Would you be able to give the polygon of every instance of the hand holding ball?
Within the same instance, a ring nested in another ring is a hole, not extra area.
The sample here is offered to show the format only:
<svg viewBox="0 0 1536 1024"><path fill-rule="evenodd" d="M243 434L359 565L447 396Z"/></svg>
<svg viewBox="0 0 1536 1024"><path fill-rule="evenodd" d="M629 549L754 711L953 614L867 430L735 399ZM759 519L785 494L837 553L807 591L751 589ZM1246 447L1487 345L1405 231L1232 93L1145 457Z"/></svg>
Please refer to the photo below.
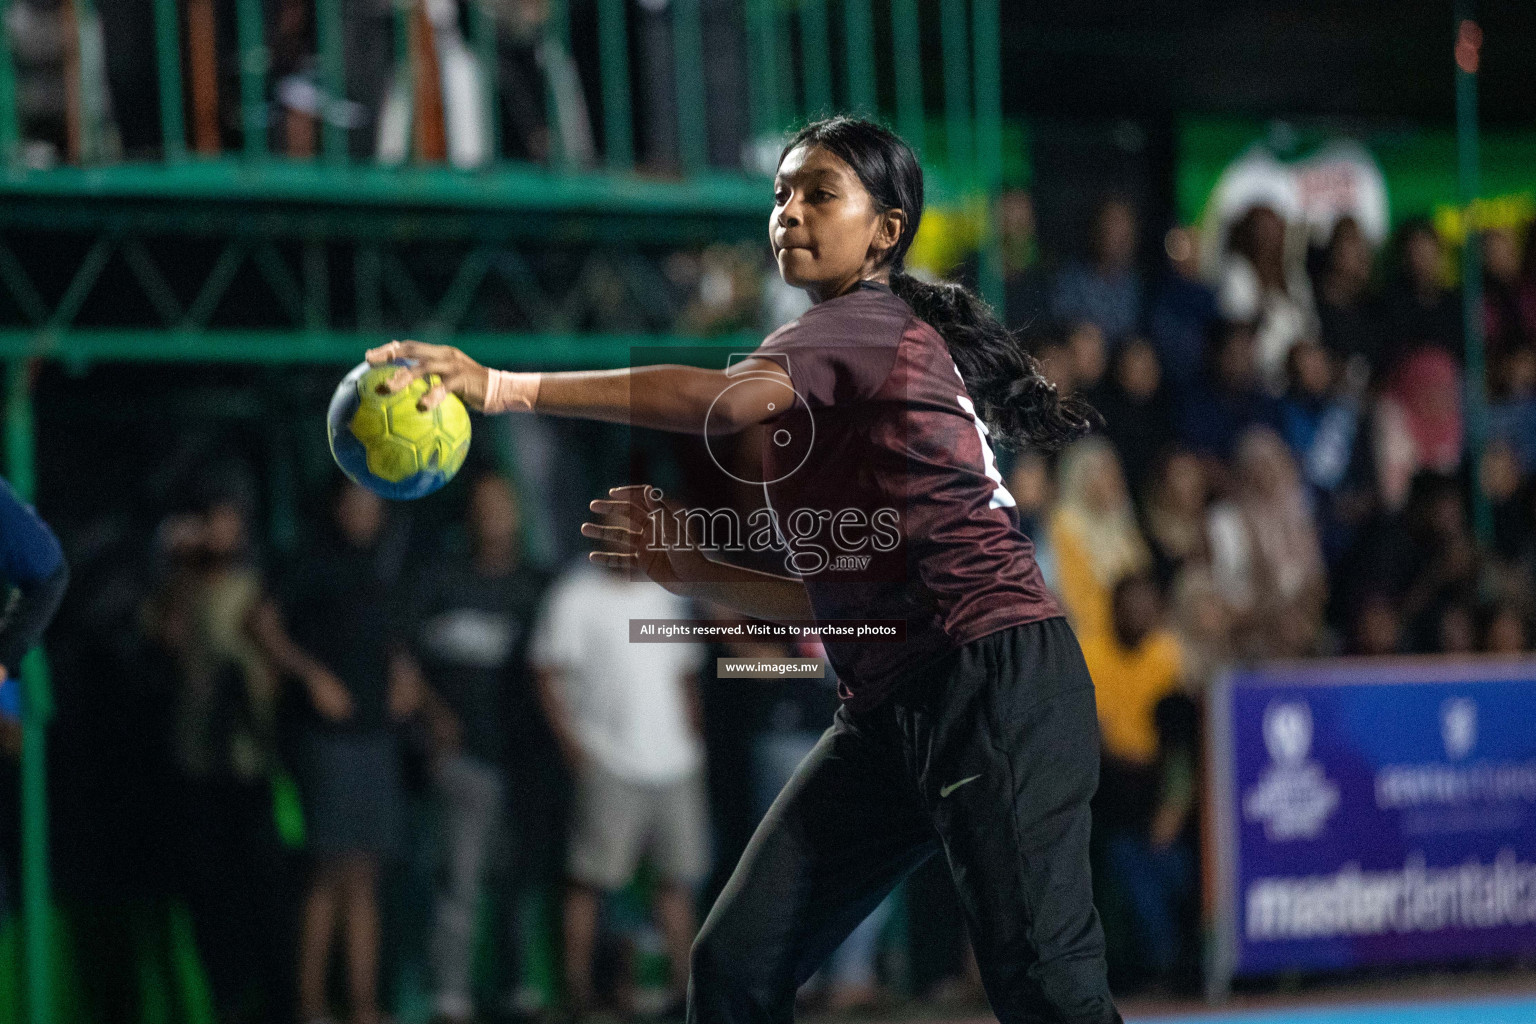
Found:
<svg viewBox="0 0 1536 1024"><path fill-rule="evenodd" d="M417 378L395 391L388 384L401 369L411 366L402 359L376 365L360 364L347 374L335 392L328 411L328 431L332 455L348 478L391 500L409 500L425 496L443 487L461 469L470 447L471 427L468 411L458 397L449 393L426 409L419 408L424 397L441 383L435 374Z"/></svg>

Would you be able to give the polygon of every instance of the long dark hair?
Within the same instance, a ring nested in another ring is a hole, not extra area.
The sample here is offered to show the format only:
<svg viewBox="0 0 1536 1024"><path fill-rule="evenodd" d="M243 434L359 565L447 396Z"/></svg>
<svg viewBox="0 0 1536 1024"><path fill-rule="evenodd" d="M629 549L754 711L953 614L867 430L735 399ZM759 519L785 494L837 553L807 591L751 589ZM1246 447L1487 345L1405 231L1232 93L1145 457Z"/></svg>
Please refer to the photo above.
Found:
<svg viewBox="0 0 1536 1024"><path fill-rule="evenodd" d="M809 123L791 138L780 155L780 161L798 146L818 146L844 160L854 171L880 211L899 209L905 214L901 236L883 255L880 266L889 268L891 289L942 336L971 396L994 441L1005 446L1029 445L1052 451L1089 432L1099 419L1091 407L1076 397L1063 398L1041 372L1040 367L982 299L957 283L925 283L904 272L903 260L915 237L923 210L923 176L918 160L904 141L881 126L865 120L840 116Z"/></svg>

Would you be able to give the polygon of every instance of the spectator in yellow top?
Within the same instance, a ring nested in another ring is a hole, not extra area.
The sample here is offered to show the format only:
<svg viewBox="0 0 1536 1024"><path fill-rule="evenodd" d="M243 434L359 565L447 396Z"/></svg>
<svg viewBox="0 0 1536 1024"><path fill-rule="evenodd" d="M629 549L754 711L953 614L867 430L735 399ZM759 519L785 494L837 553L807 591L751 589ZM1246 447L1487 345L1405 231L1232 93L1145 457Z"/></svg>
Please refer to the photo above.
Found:
<svg viewBox="0 0 1536 1024"><path fill-rule="evenodd" d="M1121 951L1131 977L1122 981L1186 985L1195 974L1194 935L1195 857L1191 821L1194 799L1195 704L1180 690L1183 661L1178 641L1163 620L1162 598L1150 574L1137 573L1124 577L1114 588L1112 630L1081 642L1095 686L1103 740L1100 789L1094 804L1096 843L1105 891L1102 903L1107 940Z"/></svg>
<svg viewBox="0 0 1536 1024"><path fill-rule="evenodd" d="M1152 559L1138 524L1120 463L1109 441L1095 435L1075 443L1063 454L1058 471L1061 500L1049 523L1049 541L1056 555L1057 592L1081 642L1110 632L1112 588L1126 575L1147 569Z"/></svg>
<svg viewBox="0 0 1536 1024"><path fill-rule="evenodd" d="M1126 767L1149 768L1156 762L1159 750L1154 713L1159 700L1180 689L1182 658L1176 635L1162 623L1161 599L1154 582L1146 574L1136 573L1120 579L1113 592L1113 629L1081 640L1085 659L1094 682L1105 758L1123 762Z"/></svg>

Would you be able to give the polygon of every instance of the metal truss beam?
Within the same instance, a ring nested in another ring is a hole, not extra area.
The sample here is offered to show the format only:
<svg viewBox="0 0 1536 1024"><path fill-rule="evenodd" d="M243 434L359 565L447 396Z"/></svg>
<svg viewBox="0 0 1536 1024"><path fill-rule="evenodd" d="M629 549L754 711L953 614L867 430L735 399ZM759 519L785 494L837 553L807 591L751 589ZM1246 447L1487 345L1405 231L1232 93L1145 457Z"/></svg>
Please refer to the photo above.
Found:
<svg viewBox="0 0 1536 1024"><path fill-rule="evenodd" d="M287 364L348 364L360 362L365 351L387 339L377 334L332 332L115 330L75 329L56 333L0 328L0 361L48 357L77 367L96 362L124 361ZM641 361L652 362L659 351L673 348L701 352L752 352L762 340L756 333L697 338L654 335L499 334L454 336L451 341L482 362L499 367L517 369L571 369L627 366L634 362L634 353L644 353Z"/></svg>

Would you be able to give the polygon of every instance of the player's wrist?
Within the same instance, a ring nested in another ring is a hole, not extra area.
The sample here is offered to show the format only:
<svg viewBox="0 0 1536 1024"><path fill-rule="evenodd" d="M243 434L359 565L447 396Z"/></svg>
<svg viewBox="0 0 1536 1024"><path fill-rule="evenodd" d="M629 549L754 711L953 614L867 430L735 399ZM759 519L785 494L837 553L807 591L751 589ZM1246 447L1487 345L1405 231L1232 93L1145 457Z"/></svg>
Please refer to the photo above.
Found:
<svg viewBox="0 0 1536 1024"><path fill-rule="evenodd" d="M488 369L484 411L489 414L509 412L532 412L535 408L543 374L536 372L517 372Z"/></svg>

